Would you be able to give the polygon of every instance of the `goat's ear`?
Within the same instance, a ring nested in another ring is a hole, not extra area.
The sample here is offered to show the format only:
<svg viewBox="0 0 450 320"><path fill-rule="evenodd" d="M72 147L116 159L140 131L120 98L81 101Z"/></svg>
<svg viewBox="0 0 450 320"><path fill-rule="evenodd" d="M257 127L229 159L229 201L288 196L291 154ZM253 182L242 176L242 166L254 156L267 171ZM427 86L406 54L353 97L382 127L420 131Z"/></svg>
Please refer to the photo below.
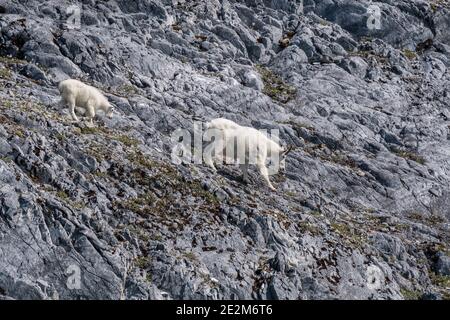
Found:
<svg viewBox="0 0 450 320"><path fill-rule="evenodd" d="M282 154L284 155L282 156L287 156L294 148L294 146L292 145L288 145L288 146L284 148L284 150Z"/></svg>

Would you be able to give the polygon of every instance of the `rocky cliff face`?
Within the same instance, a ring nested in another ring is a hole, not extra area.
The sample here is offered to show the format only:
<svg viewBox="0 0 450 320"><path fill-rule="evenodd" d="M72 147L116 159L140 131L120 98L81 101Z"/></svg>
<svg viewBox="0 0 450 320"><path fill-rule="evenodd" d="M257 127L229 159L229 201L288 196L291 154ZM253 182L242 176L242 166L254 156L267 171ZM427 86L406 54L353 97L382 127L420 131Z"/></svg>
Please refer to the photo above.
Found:
<svg viewBox="0 0 450 320"><path fill-rule="evenodd" d="M74 1L0 0L0 294L1 298L62 299L357 299L450 298L450 139L450 3L445 0L372 1L340 0L282 0L210 1L156 0ZM180 128L194 132L194 119L209 119L222 116L255 128L278 129L283 142L297 147L288 157L286 172L271 178L278 191L270 192L253 167L249 184L242 183L237 166L220 166L217 174L202 164L173 164L171 133ZM94 127L71 122L66 109L58 106L57 82L71 76L102 89L118 111L113 120L100 116Z"/></svg>

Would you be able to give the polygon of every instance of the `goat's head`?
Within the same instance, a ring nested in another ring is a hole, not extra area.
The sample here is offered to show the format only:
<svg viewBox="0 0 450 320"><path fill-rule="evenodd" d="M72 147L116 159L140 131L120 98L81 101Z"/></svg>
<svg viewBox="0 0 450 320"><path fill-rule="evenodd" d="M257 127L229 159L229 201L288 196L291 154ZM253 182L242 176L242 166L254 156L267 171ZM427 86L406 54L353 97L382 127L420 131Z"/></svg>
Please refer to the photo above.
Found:
<svg viewBox="0 0 450 320"><path fill-rule="evenodd" d="M290 145L283 147L279 155L279 159L280 163L279 168L284 172L286 169L286 158L289 153L294 149L294 146Z"/></svg>
<svg viewBox="0 0 450 320"><path fill-rule="evenodd" d="M105 113L107 117L111 119L113 116L114 111L114 107L109 103L105 106Z"/></svg>

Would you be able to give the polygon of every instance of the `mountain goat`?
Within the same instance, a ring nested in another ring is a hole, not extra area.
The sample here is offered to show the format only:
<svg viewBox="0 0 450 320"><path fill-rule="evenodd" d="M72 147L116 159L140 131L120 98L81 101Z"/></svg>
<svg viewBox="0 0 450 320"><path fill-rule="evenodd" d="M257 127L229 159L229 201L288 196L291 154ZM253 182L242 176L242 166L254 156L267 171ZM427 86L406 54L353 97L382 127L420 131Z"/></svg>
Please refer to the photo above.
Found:
<svg viewBox="0 0 450 320"><path fill-rule="evenodd" d="M226 158L230 158L238 163L243 173L243 180L248 182L248 165L255 164L258 168L260 172L270 189L275 190L269 179L269 171L265 163L269 159L278 171L279 168L285 169L285 157L292 149L292 147L284 148L263 133L254 128L241 126L227 119L220 118L213 120L206 125L207 129L207 138L215 137L214 141L210 146L204 157L205 163L216 171L211 155L211 151L214 151L214 155L221 159L225 150ZM231 157L227 157L232 153Z"/></svg>
<svg viewBox="0 0 450 320"><path fill-rule="evenodd" d="M104 95L100 91L93 87L74 79L67 79L59 83L58 88L62 98L62 102L69 106L69 111L74 121L79 121L79 120L75 113L75 107L84 109L86 115L90 121L92 123L97 111L102 110L111 119L113 112L113 108Z"/></svg>

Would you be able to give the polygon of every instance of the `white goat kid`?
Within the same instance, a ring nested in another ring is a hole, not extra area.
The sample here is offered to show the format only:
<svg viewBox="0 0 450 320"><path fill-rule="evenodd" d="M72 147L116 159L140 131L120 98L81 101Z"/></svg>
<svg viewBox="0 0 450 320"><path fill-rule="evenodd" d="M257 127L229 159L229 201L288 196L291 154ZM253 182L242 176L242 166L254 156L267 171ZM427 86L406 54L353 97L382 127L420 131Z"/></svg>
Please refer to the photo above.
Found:
<svg viewBox="0 0 450 320"><path fill-rule="evenodd" d="M62 102L68 105L70 113L74 121L78 122L79 120L75 113L75 108L85 109L85 114L92 124L97 111L102 110L111 119L113 112L113 108L104 95L97 89L74 79L70 79L59 82L58 88L62 98Z"/></svg>
<svg viewBox="0 0 450 320"><path fill-rule="evenodd" d="M258 168L260 172L270 189L275 190L269 179L269 171L266 165L268 158L275 167L275 171L281 169L285 170L285 156L292 150L292 146L287 149L282 147L276 142L269 138L263 133L254 128L241 126L227 119L219 118L211 121L206 126L211 132L210 137L214 136L215 140L211 145L210 150L214 149L214 155L221 160L224 150L227 158L231 158L238 163L243 173L243 180L248 182L248 165L255 164ZM206 152L205 163L216 171L213 161L208 152ZM227 157L231 154L231 157Z"/></svg>

